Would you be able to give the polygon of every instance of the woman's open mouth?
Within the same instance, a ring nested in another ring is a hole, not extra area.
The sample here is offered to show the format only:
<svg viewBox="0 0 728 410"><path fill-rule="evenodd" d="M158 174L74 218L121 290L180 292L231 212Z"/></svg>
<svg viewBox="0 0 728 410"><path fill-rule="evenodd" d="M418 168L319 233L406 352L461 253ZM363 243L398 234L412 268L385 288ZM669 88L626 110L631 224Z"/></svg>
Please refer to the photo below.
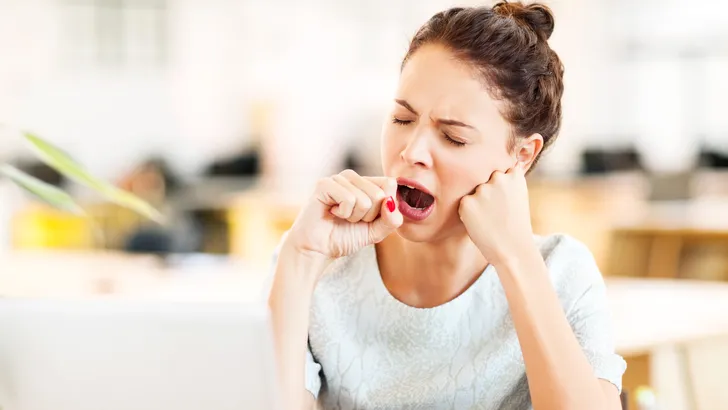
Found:
<svg viewBox="0 0 728 410"><path fill-rule="evenodd" d="M403 216L408 219L415 221L421 221L427 218L433 212L435 201L435 197L428 193L425 188L415 182L410 180L398 179L398 189L397 191L398 207Z"/></svg>

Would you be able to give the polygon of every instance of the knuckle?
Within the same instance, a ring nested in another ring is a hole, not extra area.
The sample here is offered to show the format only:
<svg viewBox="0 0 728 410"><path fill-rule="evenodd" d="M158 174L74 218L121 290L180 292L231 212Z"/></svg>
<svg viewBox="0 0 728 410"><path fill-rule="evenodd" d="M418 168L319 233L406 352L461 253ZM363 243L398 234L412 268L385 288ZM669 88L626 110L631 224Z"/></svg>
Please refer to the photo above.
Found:
<svg viewBox="0 0 728 410"><path fill-rule="evenodd" d="M347 178L351 178L359 175L354 171L351 169L347 169L343 171L338 174L340 175Z"/></svg>
<svg viewBox="0 0 728 410"><path fill-rule="evenodd" d="M471 199L475 200L478 198L487 198L489 195L489 191L490 191L488 187L484 185L479 185L481 186L478 186L474 193L474 194Z"/></svg>
<svg viewBox="0 0 728 410"><path fill-rule="evenodd" d="M344 201L346 204L353 207L356 203L356 196L353 194L347 194Z"/></svg>
<svg viewBox="0 0 728 410"><path fill-rule="evenodd" d="M466 210L472 210L476 208L478 204L478 198L477 198L473 196L469 196L465 202L461 204Z"/></svg>
<svg viewBox="0 0 728 410"><path fill-rule="evenodd" d="M356 203L361 208L365 210L369 210L372 206L372 200L368 197L364 197Z"/></svg>
<svg viewBox="0 0 728 410"><path fill-rule="evenodd" d="M321 190L325 188L328 184L330 180L330 178L326 177L328 178L323 178L319 179L316 183L316 190L320 191Z"/></svg>

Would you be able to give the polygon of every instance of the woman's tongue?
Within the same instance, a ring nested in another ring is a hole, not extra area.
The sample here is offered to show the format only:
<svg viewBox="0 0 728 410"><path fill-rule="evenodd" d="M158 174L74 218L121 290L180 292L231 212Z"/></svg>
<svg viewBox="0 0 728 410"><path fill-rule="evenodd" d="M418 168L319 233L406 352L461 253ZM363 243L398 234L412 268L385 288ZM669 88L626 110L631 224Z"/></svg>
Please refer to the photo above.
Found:
<svg viewBox="0 0 728 410"><path fill-rule="evenodd" d="M401 186L400 191L402 198L407 204L413 208L420 209L424 209L430 206L434 201L433 197L417 189Z"/></svg>

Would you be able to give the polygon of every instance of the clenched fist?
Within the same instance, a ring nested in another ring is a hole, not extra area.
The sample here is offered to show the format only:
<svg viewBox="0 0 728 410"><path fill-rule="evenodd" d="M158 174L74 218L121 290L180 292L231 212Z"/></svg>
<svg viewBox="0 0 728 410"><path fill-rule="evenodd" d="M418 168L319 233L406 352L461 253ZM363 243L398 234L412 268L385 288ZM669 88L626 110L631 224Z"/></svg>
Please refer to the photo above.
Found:
<svg viewBox="0 0 728 410"><path fill-rule="evenodd" d="M315 191L297 218L286 240L287 244L298 252L311 253L332 259L352 254L364 247L382 241L402 224L403 218L396 206L395 200L397 185L396 179L381 177L362 177L350 169L339 174L319 180Z"/></svg>

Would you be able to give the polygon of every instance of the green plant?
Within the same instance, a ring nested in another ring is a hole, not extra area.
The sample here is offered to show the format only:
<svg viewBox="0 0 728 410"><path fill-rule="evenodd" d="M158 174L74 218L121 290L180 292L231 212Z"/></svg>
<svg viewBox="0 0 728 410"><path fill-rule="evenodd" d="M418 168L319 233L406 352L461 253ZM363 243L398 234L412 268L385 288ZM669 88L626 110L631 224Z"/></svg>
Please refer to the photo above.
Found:
<svg viewBox="0 0 728 410"><path fill-rule="evenodd" d="M164 218L156 209L146 202L134 195L90 174L85 168L78 164L64 151L38 136L28 132L19 132L38 158L64 176L93 190L109 201L132 210L149 219L161 224ZM17 185L41 200L58 209L80 215L84 214L83 210L68 193L56 187L46 183L8 164L0 164L0 174L7 177Z"/></svg>

